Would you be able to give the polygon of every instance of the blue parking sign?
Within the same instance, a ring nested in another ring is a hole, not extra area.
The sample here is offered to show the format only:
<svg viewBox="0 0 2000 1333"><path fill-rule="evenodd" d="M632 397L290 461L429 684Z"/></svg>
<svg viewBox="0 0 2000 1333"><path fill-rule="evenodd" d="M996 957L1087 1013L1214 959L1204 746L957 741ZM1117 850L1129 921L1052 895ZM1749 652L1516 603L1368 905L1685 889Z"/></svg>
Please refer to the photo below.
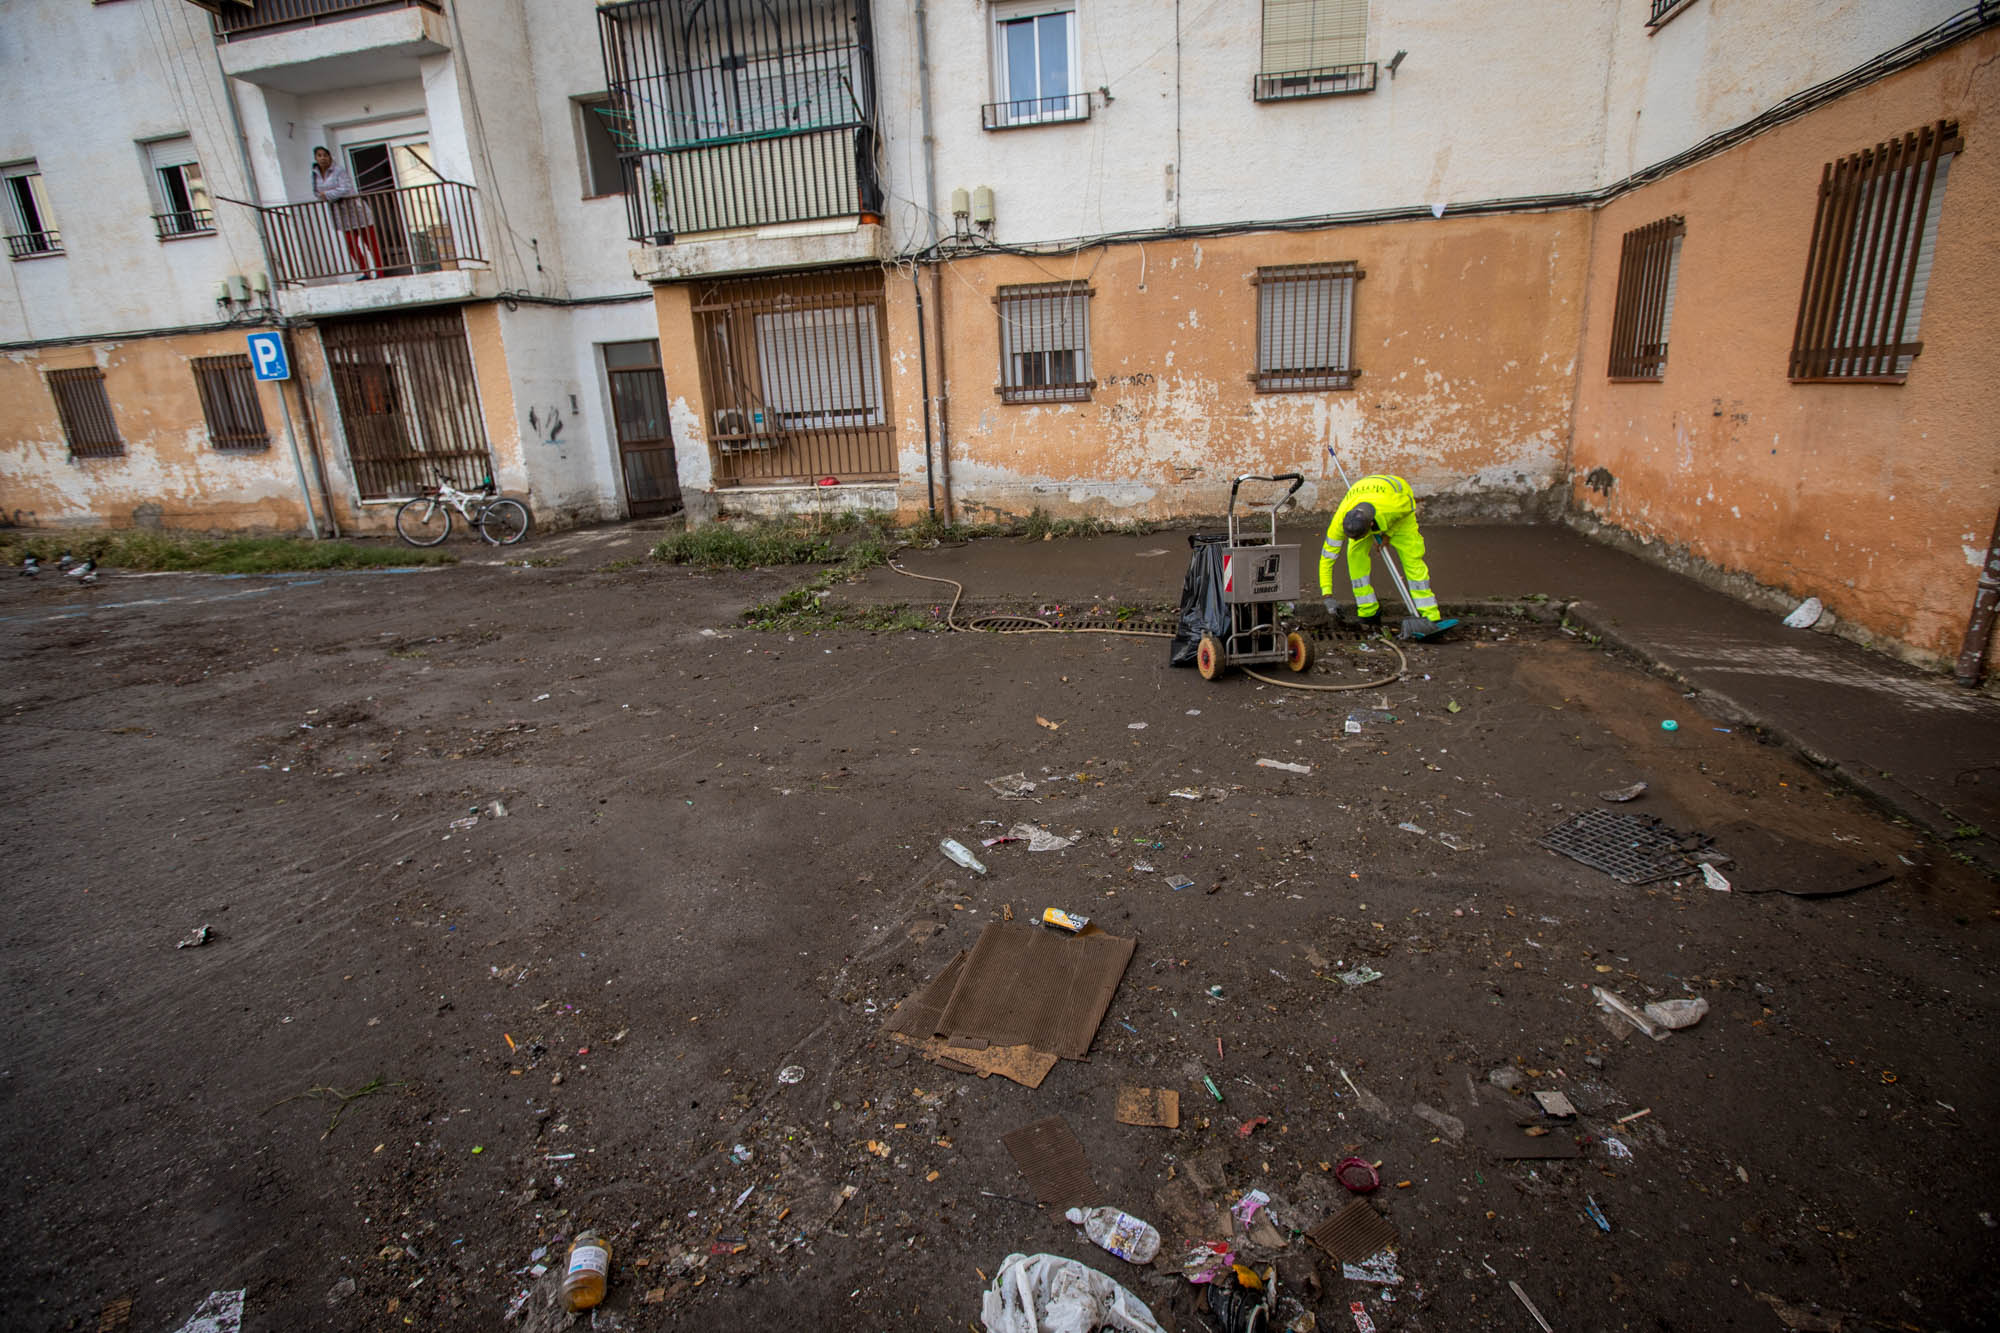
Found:
<svg viewBox="0 0 2000 1333"><path fill-rule="evenodd" d="M252 333L248 335L248 346L253 365L254 378L260 381L283 380L290 378L289 367L282 336L278 331Z"/></svg>

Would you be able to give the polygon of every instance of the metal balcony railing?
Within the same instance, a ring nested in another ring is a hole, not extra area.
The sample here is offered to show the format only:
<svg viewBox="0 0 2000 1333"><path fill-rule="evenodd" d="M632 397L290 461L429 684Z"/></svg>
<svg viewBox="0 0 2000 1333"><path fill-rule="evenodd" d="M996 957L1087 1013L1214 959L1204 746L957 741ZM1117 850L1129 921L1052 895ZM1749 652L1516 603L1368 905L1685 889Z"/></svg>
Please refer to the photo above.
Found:
<svg viewBox="0 0 2000 1333"><path fill-rule="evenodd" d="M251 0L247 5L238 0L229 3L203 4L214 13L214 27L219 40L225 41L290 27L308 26L348 18L362 13L419 6L442 13L440 0Z"/></svg>
<svg viewBox="0 0 2000 1333"><path fill-rule="evenodd" d="M1301 70L1257 74L1253 86L1253 101L1269 101L1333 96L1370 92L1376 87L1378 70L1377 61Z"/></svg>
<svg viewBox="0 0 2000 1333"><path fill-rule="evenodd" d="M486 265L474 207L475 188L458 182L433 183L361 194L350 198L263 208L276 281L288 286L344 277L376 278Z"/></svg>
<svg viewBox="0 0 2000 1333"><path fill-rule="evenodd" d="M6 240L10 257L17 259L63 254L58 231L52 228L29 231L18 235L7 235Z"/></svg>
<svg viewBox="0 0 2000 1333"><path fill-rule="evenodd" d="M609 95L605 121L618 150L631 237L664 246L682 235L847 217L878 218L883 208L870 0L626 0L597 10Z"/></svg>
<svg viewBox="0 0 2000 1333"><path fill-rule="evenodd" d="M1064 95L986 104L982 108L982 127L986 130L999 130L1043 124L1089 120L1092 110L1091 93L1081 92Z"/></svg>
<svg viewBox="0 0 2000 1333"><path fill-rule="evenodd" d="M153 215L157 236L162 240L176 239L182 237L212 234L214 230L213 211L205 209L195 209L169 212Z"/></svg>

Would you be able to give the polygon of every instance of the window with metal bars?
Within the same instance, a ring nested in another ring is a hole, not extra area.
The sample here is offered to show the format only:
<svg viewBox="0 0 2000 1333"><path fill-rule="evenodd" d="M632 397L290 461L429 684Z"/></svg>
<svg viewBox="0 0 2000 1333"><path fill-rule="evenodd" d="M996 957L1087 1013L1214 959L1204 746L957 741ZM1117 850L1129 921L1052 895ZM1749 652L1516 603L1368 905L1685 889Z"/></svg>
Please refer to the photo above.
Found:
<svg viewBox="0 0 2000 1333"><path fill-rule="evenodd" d="M1260 393L1350 388L1360 372L1354 363L1353 307L1356 283L1366 274L1352 261L1271 267L1257 269L1258 307L1257 364L1250 378Z"/></svg>
<svg viewBox="0 0 2000 1333"><path fill-rule="evenodd" d="M1666 364L1680 253L1685 231L1684 218L1675 215L1624 233L1607 375L1614 380L1660 381Z"/></svg>
<svg viewBox="0 0 2000 1333"><path fill-rule="evenodd" d="M104 386L104 374L96 366L48 371L47 379L71 453L74 457L101 457L122 455L124 451Z"/></svg>
<svg viewBox="0 0 2000 1333"><path fill-rule="evenodd" d="M1923 346L1917 338L1951 159L1963 146L1957 121L1940 121L1824 166L1789 369L1793 381L1901 383Z"/></svg>
<svg viewBox="0 0 2000 1333"><path fill-rule="evenodd" d="M1659 28L1692 4L1694 0L1651 0L1649 17L1646 25L1649 30Z"/></svg>
<svg viewBox="0 0 2000 1333"><path fill-rule="evenodd" d="M268 434L248 354L194 358L191 363L212 447L222 451L262 450L268 447Z"/></svg>
<svg viewBox="0 0 2000 1333"><path fill-rule="evenodd" d="M1088 307L1093 291L1085 282L1061 282L1000 287L993 299L999 318L1001 383L995 387L1003 402L1018 403L1089 400L1094 384L1090 369Z"/></svg>
<svg viewBox="0 0 2000 1333"><path fill-rule="evenodd" d="M1261 101L1319 97L1371 91L1376 84L1376 63L1365 61L1368 0L1263 0L1261 65L1253 85L1253 99Z"/></svg>

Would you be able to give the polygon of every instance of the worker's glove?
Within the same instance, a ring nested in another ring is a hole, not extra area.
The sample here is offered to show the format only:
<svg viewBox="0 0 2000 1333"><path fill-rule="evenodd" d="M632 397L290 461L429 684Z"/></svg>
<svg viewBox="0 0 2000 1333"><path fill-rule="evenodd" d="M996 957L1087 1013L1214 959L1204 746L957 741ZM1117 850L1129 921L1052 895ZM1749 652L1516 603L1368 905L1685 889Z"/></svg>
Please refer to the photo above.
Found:
<svg viewBox="0 0 2000 1333"><path fill-rule="evenodd" d="M1323 598L1324 610L1330 618L1338 619L1340 612L1340 604L1337 598L1330 596Z"/></svg>

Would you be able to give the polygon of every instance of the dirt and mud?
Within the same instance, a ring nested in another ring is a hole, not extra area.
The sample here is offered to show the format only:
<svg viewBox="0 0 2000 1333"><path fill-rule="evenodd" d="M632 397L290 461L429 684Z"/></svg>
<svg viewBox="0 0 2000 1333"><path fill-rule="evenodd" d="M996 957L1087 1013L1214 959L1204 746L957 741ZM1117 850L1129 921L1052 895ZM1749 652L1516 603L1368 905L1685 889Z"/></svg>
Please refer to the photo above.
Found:
<svg viewBox="0 0 2000 1333"><path fill-rule="evenodd" d="M1059 1114L1082 1142L1105 1197L1185 1242L1172 1201L1266 1190L1284 1245L1246 1248L1324 1328L1349 1328L1357 1301L1379 1330L1533 1329L1515 1282L1554 1329L1973 1329L1998 1309L1993 886L1777 746L1719 725L1667 683L1548 624L1492 618L1410 651L1405 679L1353 693L1310 693L1168 668L1165 641L1096 635L766 634L742 627L741 610L799 581L798 571L715 574L577 558L560 565L291 578L109 577L95 589L0 579L8 910L0 973L11 1030L0 1072L12 1259L0 1290L5 1328L179 1330L210 1292L244 1290L246 1330L544 1328L565 1238L590 1225L612 1238L611 1296L577 1328L977 1329L983 1283L1010 1252L1068 1254L1124 1281L1169 1330L1211 1328L1187 1282L1098 1252L1054 1211L1036 1206L1000 1135ZM887 1038L887 1016L992 921L1057 905L1138 944L1087 1062L1062 1061L1038 1090L941 1069ZM1782 836L1802 866L1878 861L1895 870L1887 886L1817 901L1683 879L1634 888L1537 846L1544 830L1641 780L1637 810L1688 832L1748 823ZM1399 1232L1399 1285L1360 1284L1298 1235L1346 1200L1327 1166L1351 1154L1382 1163L1377 1205ZM1574 1160L1500 1161L1468 1125L1540 1088L1569 1095ZM1642 1001L1700 994L1708 1017L1660 1043L1600 1023L1593 985ZM997 844L980 878L939 854L1025 820L1078 842L1056 853ZM1112 1100L1129 1083L1179 1091L1178 1130L1116 1124ZM1345 639L1325 644L1323 682L1368 680L1393 659ZM1035 788L1004 800L987 780L1022 772Z"/></svg>

